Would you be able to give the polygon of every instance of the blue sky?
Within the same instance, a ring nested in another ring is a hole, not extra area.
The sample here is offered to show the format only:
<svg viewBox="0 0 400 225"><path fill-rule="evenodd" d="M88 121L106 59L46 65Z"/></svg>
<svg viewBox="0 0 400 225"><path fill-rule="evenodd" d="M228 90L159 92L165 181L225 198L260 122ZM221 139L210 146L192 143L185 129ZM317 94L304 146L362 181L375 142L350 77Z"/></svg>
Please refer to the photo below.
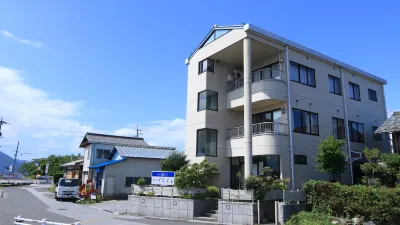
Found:
<svg viewBox="0 0 400 225"><path fill-rule="evenodd" d="M65 154L81 152L78 148L80 137L87 131L132 135L137 124L141 125L145 139L152 144L174 146L182 149L184 145L184 126L186 99L187 66L183 62L209 31L214 24L223 25L251 23L374 74L387 79L386 93L388 110L400 109L400 103L397 99L397 87L400 82L399 53L400 27L400 16L397 11L400 3L387 1L378 4L361 1L337 1L333 4L319 1L207 1L38 1L2 1L0 7L0 115L13 124L2 128L4 139L0 140L1 151L11 155L17 141L21 140L21 151L33 154L21 159L29 159L52 154Z"/></svg>

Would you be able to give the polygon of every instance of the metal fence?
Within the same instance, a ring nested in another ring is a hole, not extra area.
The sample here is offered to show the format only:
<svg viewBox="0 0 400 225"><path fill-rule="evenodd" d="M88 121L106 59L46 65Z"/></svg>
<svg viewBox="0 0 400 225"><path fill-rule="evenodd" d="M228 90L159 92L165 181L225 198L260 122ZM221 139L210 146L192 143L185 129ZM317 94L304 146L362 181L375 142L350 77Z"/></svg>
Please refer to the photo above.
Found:
<svg viewBox="0 0 400 225"><path fill-rule="evenodd" d="M14 218L15 220L14 224L19 225L31 225L39 223L42 225L79 225L82 223L78 222L67 224L63 223L53 222L46 221L46 219L38 220L24 218L20 216Z"/></svg>
<svg viewBox="0 0 400 225"><path fill-rule="evenodd" d="M258 82L264 80L276 80L285 81L284 71L276 69L268 68L263 68L252 73L252 81L253 83ZM244 83L244 82L243 78L236 78L227 82L227 92L243 87Z"/></svg>
<svg viewBox="0 0 400 225"><path fill-rule="evenodd" d="M266 122L262 123L252 124L252 134L272 133L277 134L287 134L287 124L275 122ZM227 139L241 137L245 136L244 135L244 128L245 127L241 126L240 127L236 127L228 129L227 128L227 133L226 135Z"/></svg>

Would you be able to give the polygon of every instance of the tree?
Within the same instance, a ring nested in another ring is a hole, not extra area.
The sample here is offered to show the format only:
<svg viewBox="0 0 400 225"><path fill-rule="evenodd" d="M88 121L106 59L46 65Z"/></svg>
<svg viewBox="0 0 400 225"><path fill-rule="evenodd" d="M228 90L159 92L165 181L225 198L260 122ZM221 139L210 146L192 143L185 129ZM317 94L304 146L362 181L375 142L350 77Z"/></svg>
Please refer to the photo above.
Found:
<svg viewBox="0 0 400 225"><path fill-rule="evenodd" d="M72 155L66 155L62 156L58 155L51 155L46 158L42 158L34 159L32 161L25 163L20 166L18 171L22 173L24 173L28 175L45 174L45 168L47 163L49 163L49 169L48 174L49 176L53 176L56 174L63 174L64 171L61 165L82 158L82 155L78 154L79 155L74 155L70 154ZM38 163L41 169L39 171L37 166L35 166L35 163Z"/></svg>
<svg viewBox="0 0 400 225"><path fill-rule="evenodd" d="M318 152L316 156L317 169L320 173L330 174L332 177L335 181L337 176L340 180L341 175L344 171L346 166L346 156L343 151L342 148L344 144L344 140L339 140L332 136L328 136L325 140L320 141L318 148Z"/></svg>
<svg viewBox="0 0 400 225"><path fill-rule="evenodd" d="M176 172L175 182L175 186L181 189L187 189L202 188L206 187L207 179L214 173L218 171L218 166L214 163L209 163L207 159L205 159L200 163L195 163L183 166L181 169Z"/></svg>
<svg viewBox="0 0 400 225"><path fill-rule="evenodd" d="M182 152L174 152L171 154L166 158L162 160L161 159L160 166L163 171L176 171L180 169L184 166L188 164L189 162L186 155Z"/></svg>
<svg viewBox="0 0 400 225"><path fill-rule="evenodd" d="M262 171L261 170L261 175L251 175L245 179L246 190L253 190L254 192L254 197L258 200L263 200L267 192L274 190L286 190L287 188L287 184L289 181L289 179L279 179L279 177L275 176L271 176L273 170L272 169L268 167L264 167Z"/></svg>
<svg viewBox="0 0 400 225"><path fill-rule="evenodd" d="M381 185L381 178L380 178L378 173L383 172L384 168L383 165L378 163L380 160L380 153L379 149L374 148L372 149L365 147L364 151L363 152L367 162L361 165L360 167L361 171L365 173L365 175L363 178L362 182L368 185Z"/></svg>

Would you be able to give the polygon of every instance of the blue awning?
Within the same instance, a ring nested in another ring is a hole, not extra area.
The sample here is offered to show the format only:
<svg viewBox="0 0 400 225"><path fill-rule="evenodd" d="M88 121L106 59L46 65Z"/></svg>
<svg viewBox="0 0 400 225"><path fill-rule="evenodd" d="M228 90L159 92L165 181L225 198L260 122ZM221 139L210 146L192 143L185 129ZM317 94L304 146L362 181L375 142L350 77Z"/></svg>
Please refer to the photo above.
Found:
<svg viewBox="0 0 400 225"><path fill-rule="evenodd" d="M88 167L91 169L94 169L104 167L108 165L114 164L125 160L125 158L118 160L113 160L109 161L99 164L92 166Z"/></svg>

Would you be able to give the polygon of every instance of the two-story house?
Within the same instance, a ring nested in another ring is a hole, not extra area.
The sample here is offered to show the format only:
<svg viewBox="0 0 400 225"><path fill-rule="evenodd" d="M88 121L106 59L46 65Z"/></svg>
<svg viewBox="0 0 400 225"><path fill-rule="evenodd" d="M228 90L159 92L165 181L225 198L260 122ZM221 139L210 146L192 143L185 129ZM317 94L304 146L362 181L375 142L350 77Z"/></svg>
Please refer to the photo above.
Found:
<svg viewBox="0 0 400 225"><path fill-rule="evenodd" d="M176 149L174 148L148 145L143 138L120 136L92 133L86 133L81 142L80 147L85 149L83 163L82 183L86 183L88 179L95 183L97 189L106 197L121 195L126 195L131 193L131 184L135 183L139 178L143 177L150 183L151 172L161 170L160 165L160 160L164 159Z"/></svg>
<svg viewBox="0 0 400 225"><path fill-rule="evenodd" d="M374 135L374 131L386 118L386 107L384 91L385 80L369 73L250 24L230 26L214 26L185 62L188 66L186 129L185 151L191 162L199 162L206 158L220 166L219 173L213 177L213 183L221 187L237 188L239 180L237 176L238 172L247 177L251 174L259 174L263 167L270 166L279 177L291 179L290 189L299 189L303 183L311 179L330 179L327 175L316 172L314 159L319 141L331 134L345 141L344 150L348 157L349 167L343 175L344 182L351 183L358 177L360 155L365 146L378 148L383 152L390 151L390 143L386 136Z"/></svg>

